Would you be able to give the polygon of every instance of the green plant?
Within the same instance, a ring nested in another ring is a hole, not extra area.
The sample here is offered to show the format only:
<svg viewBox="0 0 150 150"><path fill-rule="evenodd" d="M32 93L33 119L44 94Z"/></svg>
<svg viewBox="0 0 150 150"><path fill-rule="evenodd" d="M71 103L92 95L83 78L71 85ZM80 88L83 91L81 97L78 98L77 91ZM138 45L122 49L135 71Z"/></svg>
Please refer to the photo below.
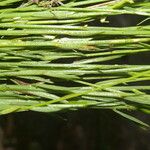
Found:
<svg viewBox="0 0 150 150"><path fill-rule="evenodd" d="M128 27L113 27L95 26L89 25L97 19L101 24L106 23L108 17L124 14L133 15L140 15L145 17L145 21L149 20L150 14L149 6L150 2L146 1L138 2L130 0L111 1L105 0L85 0L79 1L73 0L63 1L57 5L51 5L44 0L34 3L36 1L24 2L21 0L1 0L0 5L0 36L1 34L0 44L0 114L32 110L40 112L52 112L64 110L76 110L80 108L93 109L111 109L117 113L142 125L148 126L148 125L133 117L122 112L122 110L140 110L146 113L150 113L150 97L149 93L150 89L150 85L141 85L140 81L150 81L150 65L142 65L110 64L110 60L121 58L128 55L150 51L150 26L141 24L136 26Z"/></svg>

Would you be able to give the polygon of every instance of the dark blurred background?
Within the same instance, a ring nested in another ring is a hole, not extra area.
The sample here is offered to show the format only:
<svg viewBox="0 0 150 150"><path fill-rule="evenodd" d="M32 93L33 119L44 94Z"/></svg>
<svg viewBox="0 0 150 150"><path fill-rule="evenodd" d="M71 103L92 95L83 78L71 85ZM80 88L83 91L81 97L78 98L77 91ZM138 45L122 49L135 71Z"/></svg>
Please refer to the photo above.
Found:
<svg viewBox="0 0 150 150"><path fill-rule="evenodd" d="M108 110L80 110L77 112L72 112L52 114L47 114L32 112L28 112L8 115L0 117L0 122L1 126L0 133L1 145L0 150L121 150L150 150L150 145L149 141L150 137L150 131L141 128L135 124ZM145 121L150 123L148 116L137 112L136 111L133 115Z"/></svg>

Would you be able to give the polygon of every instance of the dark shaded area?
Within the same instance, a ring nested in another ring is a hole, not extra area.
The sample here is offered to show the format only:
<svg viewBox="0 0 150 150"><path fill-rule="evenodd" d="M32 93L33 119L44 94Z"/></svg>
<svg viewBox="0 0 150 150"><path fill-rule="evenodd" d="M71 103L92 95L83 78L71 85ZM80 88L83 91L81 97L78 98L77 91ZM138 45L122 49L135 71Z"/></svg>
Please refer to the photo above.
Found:
<svg viewBox="0 0 150 150"><path fill-rule="evenodd" d="M108 110L81 110L77 112L60 113L49 115L51 114L47 114L32 112L20 113L1 117L0 123L1 123L4 135L3 140L4 146L5 148L1 150L121 150L149 150L150 131L144 130L128 120L125 119ZM150 123L148 116L137 113L138 114L134 114L145 121Z"/></svg>

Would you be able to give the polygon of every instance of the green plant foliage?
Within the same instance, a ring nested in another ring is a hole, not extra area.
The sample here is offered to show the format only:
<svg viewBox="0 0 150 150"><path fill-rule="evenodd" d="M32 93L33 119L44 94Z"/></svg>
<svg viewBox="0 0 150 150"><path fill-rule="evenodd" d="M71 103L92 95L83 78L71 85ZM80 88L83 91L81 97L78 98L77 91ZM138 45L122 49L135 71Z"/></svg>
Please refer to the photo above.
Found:
<svg viewBox="0 0 150 150"><path fill-rule="evenodd" d="M150 51L150 26L142 24L150 18L150 2L142 1L141 2L130 0L117 0L112 1L106 0L76 0L72 1L46 0L37 1L9 0L1 0L0 5L0 69L0 114L5 114L14 112L27 111L31 110L41 112L52 112L68 110L78 110L79 108L94 109L109 109L113 110L122 116L142 125L148 126L148 125L120 111L125 110L140 110L149 113L150 109L150 97L149 93L150 89L150 85L142 85L140 81L150 81L150 65L140 65L112 64L109 60L115 60L122 57L139 53ZM106 27L106 22L109 21L109 17L113 16L122 15L122 14L144 16L145 20L136 26L122 27ZM90 25L95 21L99 21L99 26ZM101 25L105 22L105 27Z"/></svg>

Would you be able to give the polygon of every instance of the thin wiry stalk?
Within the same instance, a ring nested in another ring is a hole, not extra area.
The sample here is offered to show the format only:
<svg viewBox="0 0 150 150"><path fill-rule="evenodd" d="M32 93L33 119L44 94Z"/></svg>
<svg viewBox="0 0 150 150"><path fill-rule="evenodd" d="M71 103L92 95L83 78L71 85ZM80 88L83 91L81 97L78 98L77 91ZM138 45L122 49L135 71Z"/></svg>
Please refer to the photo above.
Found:
<svg viewBox="0 0 150 150"><path fill-rule="evenodd" d="M150 65L129 65L123 64L121 65L111 62L126 56L137 53L148 53L150 50L150 25L144 25L128 27L105 27L101 25L109 19L108 17L125 14L128 15L139 15L149 18L150 12L147 6L150 2L134 2L131 0L109 1L103 0L67 1L61 1L63 5L56 6L44 1L23 3L23 0L2 0L0 3L1 10L0 11L0 87L0 114L32 110L42 112L52 112L68 110L78 110L79 108L94 109L111 109L122 116L142 125L149 126L134 118L119 111L122 110L140 110L148 113L150 108L150 97L149 93L150 89L150 85L142 85L143 81L150 82ZM92 22L100 20L101 24L96 26L91 26Z"/></svg>

